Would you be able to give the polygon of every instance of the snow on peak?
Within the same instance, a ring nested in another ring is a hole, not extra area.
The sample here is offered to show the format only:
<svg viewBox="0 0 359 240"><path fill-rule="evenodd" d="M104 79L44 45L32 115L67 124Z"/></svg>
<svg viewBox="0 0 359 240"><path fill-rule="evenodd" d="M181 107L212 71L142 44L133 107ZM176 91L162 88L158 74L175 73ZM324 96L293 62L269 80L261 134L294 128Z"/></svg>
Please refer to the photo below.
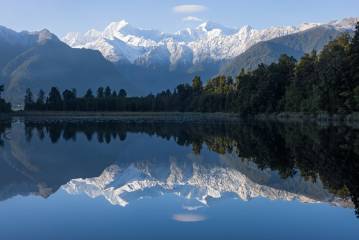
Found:
<svg viewBox="0 0 359 240"><path fill-rule="evenodd" d="M320 26L322 24L318 23L303 23L299 26L299 30L302 31L308 30L308 29Z"/></svg>
<svg viewBox="0 0 359 240"><path fill-rule="evenodd" d="M105 28L103 32L103 36L108 38L112 38L122 31L123 30L128 27L128 28L132 28L131 27L127 21L123 20L122 20L118 22L112 22Z"/></svg>
<svg viewBox="0 0 359 240"><path fill-rule="evenodd" d="M233 34L236 30L222 25L214 22L208 21L205 22L199 25L196 29L206 32L209 32L215 30L219 30L225 33L226 34Z"/></svg>
<svg viewBox="0 0 359 240"><path fill-rule="evenodd" d="M338 28L345 29L347 29L354 30L355 28L356 23L359 22L359 17L351 17L349 18L345 18L341 20L335 20L328 23L328 25L332 25Z"/></svg>
<svg viewBox="0 0 359 240"><path fill-rule="evenodd" d="M98 50L109 60L115 62L122 60L128 61L132 63L143 64L155 64L157 60L159 64L170 63L170 69L176 66L180 63L190 63L194 64L211 61L220 61L230 59L239 55L255 44L261 41L266 41L275 38L303 31L322 25L318 23L304 23L298 26L271 27L266 29L256 29L249 26L244 26L238 29L226 27L220 24L214 22L208 21L201 24L195 28L189 28L173 33L165 33L155 30L138 28L131 25L125 20L110 23L102 32L92 29L84 34L74 33L67 34L62 40L72 47L79 48L88 48ZM339 29L353 29L359 18L349 18L337 21L333 21L327 24Z"/></svg>
<svg viewBox="0 0 359 240"><path fill-rule="evenodd" d="M109 24L106 28L106 29L109 28L114 28L118 30L122 29L129 25L129 23L125 20L121 20L117 22L113 22Z"/></svg>

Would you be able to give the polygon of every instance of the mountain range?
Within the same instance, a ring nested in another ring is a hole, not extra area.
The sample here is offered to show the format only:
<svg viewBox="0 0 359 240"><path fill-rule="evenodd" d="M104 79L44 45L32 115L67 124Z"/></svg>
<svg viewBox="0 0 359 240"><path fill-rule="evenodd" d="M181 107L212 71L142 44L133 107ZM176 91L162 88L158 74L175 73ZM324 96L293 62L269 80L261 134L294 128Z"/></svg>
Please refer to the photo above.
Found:
<svg viewBox="0 0 359 240"><path fill-rule="evenodd" d="M83 34L77 33L68 33L61 40L46 29L38 32L16 32L0 26L0 67L1 73L0 84L5 84L5 97L13 103L20 105L26 88L30 88L37 92L40 88L48 90L50 86L56 86L60 88L76 88L82 94L86 89L109 85L113 88L125 88L131 95L140 95L158 92L168 88L172 89L180 83L190 82L194 75L199 75L205 80L218 74L236 75L241 68L253 69L260 63L268 64L276 60L279 55L284 53L299 58L305 53L314 50L320 51L327 42L344 32L351 32L359 18L348 18L323 24L317 23L307 23L296 26L273 27L259 30L249 26L238 28L227 27L213 22L205 22L194 28L189 28L173 33L167 33L156 30L136 28L124 20L110 23L103 31L92 29Z"/></svg>
<svg viewBox="0 0 359 240"><path fill-rule="evenodd" d="M348 18L338 21L332 21L326 24L312 23L306 23L296 26L273 27L265 29L259 30L249 26L245 26L241 28L229 28L213 22L205 22L193 29L189 28L172 34L162 32L155 30L146 30L134 27L124 20L117 22L113 22L106 27L103 31L92 29L83 34L77 33L70 33L61 39L71 46L77 48L86 48L99 50L107 59L113 62L125 62L143 66L157 66L164 65L170 70L175 70L182 67L188 72L199 70L201 66L211 63L221 62L232 59L240 55L257 43L311 30L307 33L307 38L302 37L298 39L294 36L292 41L297 41L304 45L301 50L306 52L315 49L319 49L323 45L316 40L315 44L311 43L311 35L320 35L316 37L321 39L321 33L317 34L316 29L320 32L328 30L331 34L334 30L336 34L348 30L352 30L358 20L357 18ZM324 38L321 42L327 42L328 38Z"/></svg>

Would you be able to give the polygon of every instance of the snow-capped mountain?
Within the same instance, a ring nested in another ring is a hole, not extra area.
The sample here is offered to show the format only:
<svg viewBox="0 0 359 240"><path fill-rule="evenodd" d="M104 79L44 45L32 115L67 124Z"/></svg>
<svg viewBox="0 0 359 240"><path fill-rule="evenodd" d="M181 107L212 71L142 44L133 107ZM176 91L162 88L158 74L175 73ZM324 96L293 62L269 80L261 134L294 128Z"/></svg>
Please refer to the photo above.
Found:
<svg viewBox="0 0 359 240"><path fill-rule="evenodd" d="M123 20L118 22L113 22L106 27L102 32L94 29L90 30L84 34L76 33L70 33L61 39L72 47L79 48L86 48L98 50L109 60L113 62L124 61L141 65L161 63L162 64L170 64L171 67L181 64L187 66L199 64L205 62L213 62L231 59L239 55L258 42L264 41L290 34L297 33L315 27L327 24L314 23L305 23L298 26L273 27L261 30L246 26L239 28L229 28L213 22L206 22L193 29L188 28L174 33L166 33L155 30L147 30L134 27L127 22ZM359 18L348 18L338 21L334 21L326 23L339 29L352 29Z"/></svg>
<svg viewBox="0 0 359 240"><path fill-rule="evenodd" d="M305 181L298 175L292 178L273 181L276 177L276 173L270 170L260 170L254 163L243 161L241 169L234 169L230 167L220 166L208 166L194 162L190 167L184 167L172 160L167 174L158 176L157 172L163 172L164 169L159 166L154 167L144 164L138 164L134 163L128 166L122 166L115 164L108 167L104 171L99 177L83 179L74 179L62 187L67 192L71 194L76 194L83 193L92 198L103 197L112 204L124 207L132 201L144 198L160 196L164 194L174 194L185 200L187 208L194 209L203 206L207 206L210 199L219 199L227 194L231 194L245 201L258 197L262 197L272 200L280 200L291 201L296 200L307 203L327 202L334 205L341 206L351 206L350 201L339 198L325 190L319 178L316 182ZM232 155L226 155L229 159Z"/></svg>

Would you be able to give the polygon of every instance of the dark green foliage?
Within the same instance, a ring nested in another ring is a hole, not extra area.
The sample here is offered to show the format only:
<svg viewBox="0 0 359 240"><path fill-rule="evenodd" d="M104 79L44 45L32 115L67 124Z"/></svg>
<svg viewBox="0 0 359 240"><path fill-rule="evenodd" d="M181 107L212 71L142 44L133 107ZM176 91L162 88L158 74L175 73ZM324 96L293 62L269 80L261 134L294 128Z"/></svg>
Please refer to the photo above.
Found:
<svg viewBox="0 0 359 240"><path fill-rule="evenodd" d="M352 107L355 111L359 111L359 23L357 23L356 27L356 31L354 36L350 45L349 53L350 61L350 73L352 77L351 80L351 85L353 90L352 94L352 98L350 103Z"/></svg>
<svg viewBox="0 0 359 240"><path fill-rule="evenodd" d="M70 90L66 90L62 93L63 103L63 110L67 111L70 110L76 110L76 98L77 98L76 94L76 90L74 89Z"/></svg>
<svg viewBox="0 0 359 240"><path fill-rule="evenodd" d="M296 65L295 72L295 76L292 80L286 92L285 99L285 110L295 112L313 112L318 110L318 102L316 92L316 87L318 80L318 73L317 68L318 60L317 55L315 51L310 54L305 54L302 58L300 62Z"/></svg>
<svg viewBox="0 0 359 240"><path fill-rule="evenodd" d="M56 87L52 87L50 91L49 95L46 102L47 108L49 110L56 111L63 110L63 103L61 95L59 91Z"/></svg>
<svg viewBox="0 0 359 240"><path fill-rule="evenodd" d="M304 55L295 68L295 75L286 91L285 102L285 111L296 112L311 112L309 113L325 112L330 114L339 113L350 113L358 110L356 103L358 90L357 88L359 80L355 76L354 69L358 67L353 57L354 53L355 37L351 40L348 34L342 35L325 46L319 56L315 53ZM357 30L355 36L359 35Z"/></svg>

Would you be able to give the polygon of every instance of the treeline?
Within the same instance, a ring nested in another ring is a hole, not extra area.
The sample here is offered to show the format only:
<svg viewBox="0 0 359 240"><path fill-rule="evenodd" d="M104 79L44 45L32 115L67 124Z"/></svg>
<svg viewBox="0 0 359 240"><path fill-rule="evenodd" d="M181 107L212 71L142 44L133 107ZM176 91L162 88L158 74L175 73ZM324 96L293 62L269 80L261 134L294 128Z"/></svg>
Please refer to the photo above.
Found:
<svg viewBox="0 0 359 240"><path fill-rule="evenodd" d="M83 97L76 97L76 90L65 90L61 95L57 88L52 88L46 100L44 92L40 91L37 101L33 101L31 90L27 92L25 99L25 110L51 110L106 111L178 111L201 112L234 112L244 114L272 113L281 112L302 112L313 113L326 112L330 114L339 113L348 113L359 111L359 22L353 37L348 34L344 34L326 45L319 55L315 52L304 55L298 62L292 57L283 54L277 62L269 65L260 64L256 70L248 72L243 71L234 79L230 77L220 76L211 79L204 86L199 76L195 77L191 84L180 84L173 91L167 90L155 95L151 94L144 97L127 97L125 90L113 91L109 88L99 88L95 95L89 89Z"/></svg>
<svg viewBox="0 0 359 240"><path fill-rule="evenodd" d="M2 94L4 90L4 86L2 85L0 85L0 113L9 112L11 111L11 104L7 102L2 98Z"/></svg>
<svg viewBox="0 0 359 240"><path fill-rule="evenodd" d="M119 91L111 90L110 87L103 88L103 87L98 88L95 95L91 89L87 90L84 96L78 98L76 89L66 90L61 93L58 88L52 87L47 97L43 90L40 90L35 100L33 94L29 88L26 91L24 103L25 103L24 108L25 111L120 111L124 110L123 105L127 95L126 91L122 89Z"/></svg>

